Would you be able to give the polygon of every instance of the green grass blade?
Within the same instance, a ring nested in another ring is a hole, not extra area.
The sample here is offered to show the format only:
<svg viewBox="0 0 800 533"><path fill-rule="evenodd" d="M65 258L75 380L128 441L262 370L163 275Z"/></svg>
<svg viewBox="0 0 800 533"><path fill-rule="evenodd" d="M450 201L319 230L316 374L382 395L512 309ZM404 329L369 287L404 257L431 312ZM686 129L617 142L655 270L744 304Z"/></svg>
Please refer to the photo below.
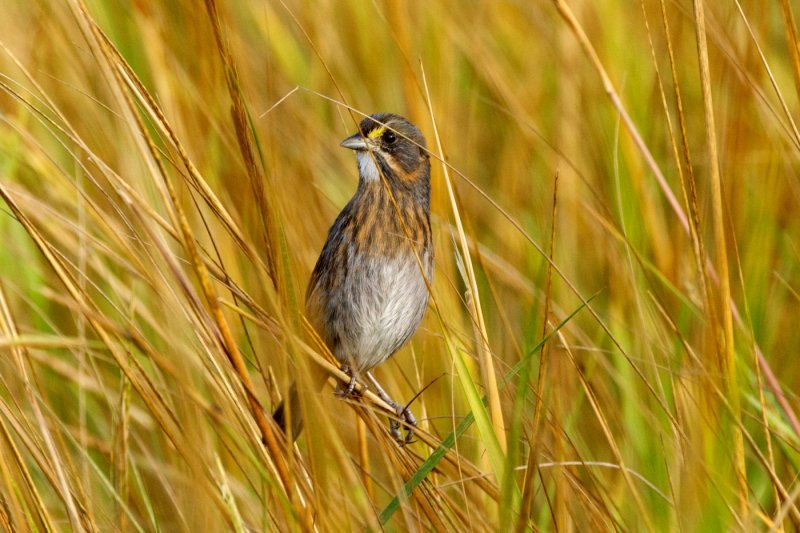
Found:
<svg viewBox="0 0 800 533"><path fill-rule="evenodd" d="M379 515L380 524L386 524L399 508L402 501L406 501L413 491L433 470L439 462L454 445L456 441L475 421L474 409L472 409L457 426L455 430L443 439L441 443L430 455L402 488L399 494L392 499ZM505 376L500 389L505 387L525 366L530 358L553 336L564 326L582 309L600 293L596 293L590 297L569 315L552 331L527 353ZM483 396L479 401L484 414L486 414L487 397Z"/></svg>

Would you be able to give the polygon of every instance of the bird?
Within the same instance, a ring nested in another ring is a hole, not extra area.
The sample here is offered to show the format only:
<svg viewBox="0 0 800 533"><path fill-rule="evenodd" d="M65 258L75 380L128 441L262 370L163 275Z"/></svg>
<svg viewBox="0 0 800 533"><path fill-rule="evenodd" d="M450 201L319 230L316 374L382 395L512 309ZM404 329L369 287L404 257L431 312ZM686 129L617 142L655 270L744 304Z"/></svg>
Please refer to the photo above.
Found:
<svg viewBox="0 0 800 533"><path fill-rule="evenodd" d="M357 381L363 384L364 375L371 381L381 399L391 406L405 426L407 435L401 435L399 421L390 419L389 433L401 445L412 441L416 420L408 407L394 402L372 375L371 370L387 360L409 341L420 325L428 304L434 268L434 252L430 225L431 166L424 136L418 128L404 117L390 113L378 113L366 117L360 122L358 131L341 142L341 146L355 151L359 174L357 189L330 227L327 238L311 275L306 293L305 312L307 319L350 378L346 387L339 386L336 391L345 398L354 395ZM302 429L295 385L289 390L295 437ZM282 402L273 414L274 421L286 432L286 404Z"/></svg>

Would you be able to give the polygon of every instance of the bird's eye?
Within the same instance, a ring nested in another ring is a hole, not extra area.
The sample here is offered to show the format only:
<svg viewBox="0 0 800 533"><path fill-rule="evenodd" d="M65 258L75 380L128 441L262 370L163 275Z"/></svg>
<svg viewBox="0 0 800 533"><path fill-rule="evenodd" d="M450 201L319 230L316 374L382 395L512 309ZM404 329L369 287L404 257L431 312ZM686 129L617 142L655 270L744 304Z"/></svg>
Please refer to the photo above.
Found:
<svg viewBox="0 0 800 533"><path fill-rule="evenodd" d="M395 133L391 131L388 131L383 134L383 139L386 144L392 144L396 142L397 141L397 137Z"/></svg>

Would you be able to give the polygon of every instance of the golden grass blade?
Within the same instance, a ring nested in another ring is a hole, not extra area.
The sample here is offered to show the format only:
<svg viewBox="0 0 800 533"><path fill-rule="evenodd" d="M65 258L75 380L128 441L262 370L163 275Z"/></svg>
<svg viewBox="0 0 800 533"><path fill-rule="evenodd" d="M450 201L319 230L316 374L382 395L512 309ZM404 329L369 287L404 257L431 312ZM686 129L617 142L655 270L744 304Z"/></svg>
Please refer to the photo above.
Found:
<svg viewBox="0 0 800 533"><path fill-rule="evenodd" d="M739 14L758 53L760 59L769 78L772 87L779 101L786 120L795 139L795 144L800 146L800 133L790 111L787 103L780 89L777 81L761 46L758 42L753 29L748 18L745 14L740 2L735 0L736 7Z"/></svg>
<svg viewBox="0 0 800 533"><path fill-rule="evenodd" d="M794 14L789 0L780 0L781 9L784 25L786 39L792 61L792 71L794 78L796 93L800 99L800 41L798 41L797 29Z"/></svg>
<svg viewBox="0 0 800 533"><path fill-rule="evenodd" d="M216 324L224 350L240 379L245 391L252 416L260 432L263 441L270 451L270 456L287 493L294 494L285 458L273 425L268 422L263 409L256 398L251 378L225 317L222 312L215 290L212 285L205 265L200 258L194 238L185 215L153 143L127 94L123 94L123 101L129 105L129 115L140 135L139 139L144 143L151 156L151 161L158 169L154 174L163 177L162 185L165 189L174 219L180 230L181 242L191 260L213 319ZM96 39L98 48L103 52L120 87L125 85L124 77L113 63L118 57L109 52L109 43L99 35L91 20L87 20L86 24ZM300 514L310 524L311 515L299 508ZM80 15L87 16L84 5L78 5L77 10ZM193 168L183 152L182 155L189 169ZM164 120L162 124L170 131Z"/></svg>
<svg viewBox="0 0 800 533"><path fill-rule="evenodd" d="M224 66L228 91L232 100L231 114L238 143L257 208L263 236L264 252L267 258L268 273L277 292L284 285L278 269L275 222L277 218L265 190L265 178L258 163L251 136L250 122L245 101L241 90L237 68L227 44L227 40L223 37L217 7L216 0L205 0L205 5L210 19L216 46Z"/></svg>
<svg viewBox="0 0 800 533"><path fill-rule="evenodd" d="M18 335L5 294L4 289L0 285L0 329L5 337L11 340L16 363L19 374L39 424L41 435L52 457L52 465L56 470L62 493L72 523L79 527L80 521L78 516L71 513L78 513L75 504L72 500L57 451L54 447L50 431L43 418L38 399L33 389L34 385L30 380L28 368L30 363L25 345L14 345L13 341ZM16 467L22 479L24 488L31 499L36 517L47 531L54 531L53 521L28 469L25 465L19 450L10 434L9 429L3 419L0 424L6 446L11 452ZM6 460L7 454L2 461L3 478L9 495L14 492L13 488L18 483L11 479L13 475ZM26 507L25 502L21 504L9 504L13 516L5 518L7 522L13 517L13 523L20 527L25 522L19 512Z"/></svg>
<svg viewBox="0 0 800 533"><path fill-rule="evenodd" d="M732 311L730 305L731 298L724 211L722 192L722 178L719 165L707 46L706 39L704 10L702 0L693 0L700 76L704 106L705 120L706 148L708 152L709 178L711 194L712 221L716 252L715 263L719 271L719 282L717 300L715 304L720 322L716 324L713 333L717 343L718 364L724 377L724 386L727 398L733 407L734 424L740 422L739 396L734 343ZM739 508L745 522L749 508L748 503L748 491L742 432L734 431L734 466L739 486Z"/></svg>
<svg viewBox="0 0 800 533"><path fill-rule="evenodd" d="M605 91L612 103L619 113L629 133L632 137L658 182L664 194L680 223L684 228L688 228L688 221L686 216L649 149L647 147L622 102L612 82L587 36L568 4L562 0L554 0L557 9L574 34L600 76Z"/></svg>
<svg viewBox="0 0 800 533"><path fill-rule="evenodd" d="M466 10L446 3L239 1L104 2L12 2L0 18L0 350L0 529L52 531L76 526L101 531L284 530L648 530L664 531L789 530L800 521L794 452L800 431L793 392L800 386L796 316L800 291L796 103L800 90L800 57L793 3L703 2L708 69L698 77L697 21L691 3L580 1L478 3ZM347 200L356 180L351 155L336 146L361 116L381 111L403 114L425 129L431 159L447 168L431 192L436 274L430 287L432 308L410 346L376 371L394 397L408 401L419 420L418 442L399 448L387 437L386 418L394 416L371 391L345 405L331 398L330 384L343 377L301 315L303 287L333 218ZM292 379L308 388L301 406L307 425L296 443L265 447L259 425ZM737 415L715 354L728 312L737 355ZM587 303L586 312L570 318L537 362L543 315L552 324ZM725 245L736 255L723 276L714 219L721 204ZM745 508L733 450L739 433L747 476ZM714 201L709 156L717 158L722 204ZM316 367L331 378L321 394L308 383ZM716 155L709 152L707 109L713 109ZM718 288L731 276L727 299ZM703 98L705 76L714 101Z"/></svg>
<svg viewBox="0 0 800 533"><path fill-rule="evenodd" d="M17 220L24 228L57 276L72 299L82 308L88 323L98 336L100 340L111 352L117 364L130 380L170 440L186 458L191 456L186 446L177 435L179 431L175 424L175 416L165 406L164 399L142 373L135 361L133 366L129 366L126 354L98 316L90 312L85 297L66 268L62 260L58 258L42 235L30 222L28 218L19 208L4 186L0 185L0 195L11 210Z"/></svg>
<svg viewBox="0 0 800 533"><path fill-rule="evenodd" d="M28 369L30 359L26 355L26 350L22 345L11 349L15 356L15 361L19 372L40 432L39 436L42 440L53 471L52 475L55 479L72 528L79 529L86 527L90 529L97 529L93 524L84 522L79 515L79 508L83 506L74 497L75 490L68 481L71 477L69 467L61 456L62 452L58 450L55 436L52 434L48 423L39 404L39 399L34 389L35 385ZM3 290L0 286L0 330L6 338L14 339L17 335L17 329ZM47 516L40 513L41 517Z"/></svg>
<svg viewBox="0 0 800 533"><path fill-rule="evenodd" d="M629 470L626 466L618 445L608 423L607 418L604 414L595 394L589 386L580 368L576 363L575 356L571 349L563 332L560 330L555 333L560 340L564 350L573 366L588 399L589 399L592 409L600 424L604 435L613 453L630 493L634 499L634 503L642 512L644 525L649 531L654 531L653 525L651 521L644 510L645 506L636 484L634 482Z"/></svg>
<svg viewBox="0 0 800 533"><path fill-rule="evenodd" d="M476 348L480 364L483 384L486 388L489 401L489 409L496 439L503 453L507 450L505 425L497 386L497 382L492 353L488 343L488 337L481 307L481 302L476 280L469 248L447 166L442 166L444 179L458 233L465 272L465 282L468 287L468 303L477 335L476 342ZM434 131L434 135L440 159L444 161L444 152L438 131L425 75L424 67L421 66L423 85L426 89L426 97L429 113Z"/></svg>

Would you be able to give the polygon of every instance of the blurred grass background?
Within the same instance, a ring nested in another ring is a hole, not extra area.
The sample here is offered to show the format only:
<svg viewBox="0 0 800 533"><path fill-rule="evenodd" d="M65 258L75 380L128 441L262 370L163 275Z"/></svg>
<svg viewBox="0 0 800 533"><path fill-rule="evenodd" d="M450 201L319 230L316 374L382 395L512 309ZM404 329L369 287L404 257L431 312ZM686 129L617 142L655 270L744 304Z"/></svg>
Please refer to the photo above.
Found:
<svg viewBox="0 0 800 533"><path fill-rule="evenodd" d="M782 2L566 2L216 1L8 0L0 9L0 191L4 198L0 260L0 522L6 530L186 531L253 530L585 530L792 531L800 529L798 408L800 317L800 135L796 126L800 80L794 5ZM412 343L376 372L394 398L409 402L420 421L420 441L400 449L386 436L386 415L368 398L348 405L332 399L331 389L303 394L307 426L295 447L282 442L267 417L290 383L324 358L300 318L305 284L330 224L355 189L357 170L352 153L337 146L363 115L382 110L406 115L426 133L434 164L432 213L437 258L432 307Z"/></svg>

